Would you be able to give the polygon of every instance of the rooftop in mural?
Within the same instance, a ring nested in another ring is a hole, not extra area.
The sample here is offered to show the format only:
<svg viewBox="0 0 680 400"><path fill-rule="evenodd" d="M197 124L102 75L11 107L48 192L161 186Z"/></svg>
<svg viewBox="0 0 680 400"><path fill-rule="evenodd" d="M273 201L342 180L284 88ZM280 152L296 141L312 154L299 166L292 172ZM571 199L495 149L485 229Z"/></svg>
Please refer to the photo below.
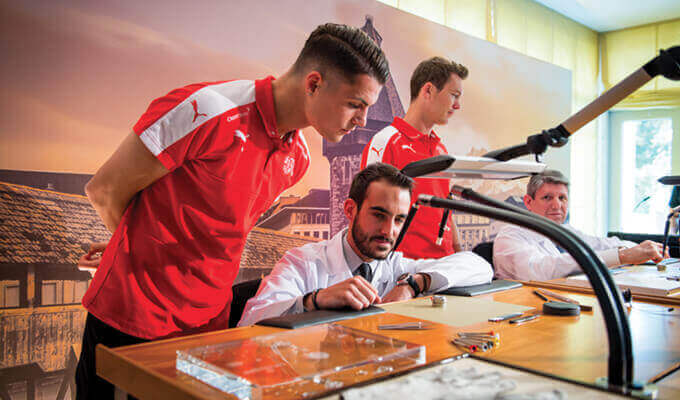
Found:
<svg viewBox="0 0 680 400"><path fill-rule="evenodd" d="M85 195L84 190L85 185L93 176L89 174L63 173L59 172L37 171L28 171L0 169L0 182L15 184L63 193L76 194L83 196Z"/></svg>
<svg viewBox="0 0 680 400"><path fill-rule="evenodd" d="M282 225L287 225L291 212L307 209L329 210L330 204L330 193L328 189L311 189L308 194L295 202L278 207L274 212L266 212L258 221L257 226L272 229L280 229Z"/></svg>
<svg viewBox="0 0 680 400"><path fill-rule="evenodd" d="M283 256L290 249L301 246L308 243L320 241L318 239L297 235L289 234L273 230L260 228L254 228L248 235L246 247L243 253L241 261L241 268L267 267L273 267Z"/></svg>
<svg viewBox="0 0 680 400"><path fill-rule="evenodd" d="M108 240L110 235L86 197L55 192L0 182L0 263L22 263L76 264L90 242ZM242 267L273 266L287 250L318 240L265 229L255 228L248 236L241 264Z"/></svg>
<svg viewBox="0 0 680 400"><path fill-rule="evenodd" d="M290 195L288 196L282 196L267 210L259 217L256 226L257 226L263 221L275 214L282 209L282 208L293 204L300 200L302 197L294 195Z"/></svg>
<svg viewBox="0 0 680 400"><path fill-rule="evenodd" d="M0 263L29 263L76 264L89 242L109 240L110 235L86 197L32 188L24 186L0 182Z"/></svg>

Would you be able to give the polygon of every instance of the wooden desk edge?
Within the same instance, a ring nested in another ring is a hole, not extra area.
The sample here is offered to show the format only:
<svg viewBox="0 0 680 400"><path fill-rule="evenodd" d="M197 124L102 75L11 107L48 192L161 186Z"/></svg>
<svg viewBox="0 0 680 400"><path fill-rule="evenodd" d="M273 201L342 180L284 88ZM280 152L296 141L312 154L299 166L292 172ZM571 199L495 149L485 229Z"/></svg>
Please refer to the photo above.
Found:
<svg viewBox="0 0 680 400"><path fill-rule="evenodd" d="M581 287L556 283L549 281L519 281L524 285L530 287L536 287L550 289L554 289L578 293L594 295L594 292L591 287ZM680 305L680 298L676 297L664 296L665 297L633 293L633 298L634 300L650 302L662 304L675 305Z"/></svg>
<svg viewBox="0 0 680 400"><path fill-rule="evenodd" d="M183 399L204 400L203 396L175 383L162 375L141 367L132 360L99 343L96 348L96 367L97 375L111 383L115 386L138 398L162 398L166 400Z"/></svg>

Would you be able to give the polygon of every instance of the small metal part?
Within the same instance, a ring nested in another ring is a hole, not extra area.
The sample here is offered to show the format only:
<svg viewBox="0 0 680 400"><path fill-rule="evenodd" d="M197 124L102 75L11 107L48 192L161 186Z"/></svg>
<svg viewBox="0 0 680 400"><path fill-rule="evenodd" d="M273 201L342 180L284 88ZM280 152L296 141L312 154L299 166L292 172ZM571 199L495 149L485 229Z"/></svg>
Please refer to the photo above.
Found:
<svg viewBox="0 0 680 400"><path fill-rule="evenodd" d="M421 330L432 329L432 324L428 322L423 322L417 321L419 322L411 322L395 324L387 324L378 326L378 330Z"/></svg>
<svg viewBox="0 0 680 400"><path fill-rule="evenodd" d="M436 307L440 307L446 304L446 297L442 295L433 295L431 299L432 303L432 306Z"/></svg>

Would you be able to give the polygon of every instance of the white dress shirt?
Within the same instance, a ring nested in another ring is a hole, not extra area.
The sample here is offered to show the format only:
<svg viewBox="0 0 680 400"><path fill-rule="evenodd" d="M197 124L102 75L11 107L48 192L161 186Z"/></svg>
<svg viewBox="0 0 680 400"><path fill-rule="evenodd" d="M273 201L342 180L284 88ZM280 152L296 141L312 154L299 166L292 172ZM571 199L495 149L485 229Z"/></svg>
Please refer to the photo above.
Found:
<svg viewBox="0 0 680 400"><path fill-rule="evenodd" d="M507 224L502 227L493 243L493 261L496 277L500 279L509 279L542 281L564 277L581 271L581 268L569 253L563 252L548 238L538 233L515 225ZM607 267L613 267L621 265L618 254L619 247L633 247L636 243L621 240L615 237L604 238L587 235L566 224L562 225L579 236L592 248Z"/></svg>
<svg viewBox="0 0 680 400"><path fill-rule="evenodd" d="M353 251L346 241L346 228L329 240L308 244L288 251L276 265L270 274L264 277L256 295L247 302L242 319L237 326L248 326L266 318L304 312L303 297L312 291L329 287L352 277L353 272L362 262L358 255ZM373 274L372 284L382 298L396 286L397 278L404 273L427 273L431 278L429 294L454 286L463 286L487 283L491 281L493 274L491 267L485 260L471 252L462 252L438 259L428 259L414 260L403 257L401 252L393 252L386 260L373 260L370 264Z"/></svg>

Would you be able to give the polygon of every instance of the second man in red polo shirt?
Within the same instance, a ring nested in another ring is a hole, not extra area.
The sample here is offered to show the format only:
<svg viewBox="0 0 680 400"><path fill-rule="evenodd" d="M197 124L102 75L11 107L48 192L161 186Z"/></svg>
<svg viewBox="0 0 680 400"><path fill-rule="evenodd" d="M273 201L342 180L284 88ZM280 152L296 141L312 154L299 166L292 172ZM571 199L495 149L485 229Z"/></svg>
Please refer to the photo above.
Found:
<svg viewBox="0 0 680 400"><path fill-rule="evenodd" d="M460 109L460 99L463 93L462 82L468 75L467 68L453 61L439 57L434 57L420 63L415 70L410 81L411 100L409 108L404 118L395 117L394 122L377 133L363 150L361 168L376 162L389 163L400 169L412 162L447 153L447 149L432 129L434 125L446 125L456 109ZM406 257L414 259L427 258L439 258L462 250L453 218L449 218L443 240L438 244L438 228L442 219L443 210L426 207L422 207L412 222L399 248ZM430 194L440 197L446 197L449 192L449 180L417 178L412 198L415 201L421 193Z"/></svg>

